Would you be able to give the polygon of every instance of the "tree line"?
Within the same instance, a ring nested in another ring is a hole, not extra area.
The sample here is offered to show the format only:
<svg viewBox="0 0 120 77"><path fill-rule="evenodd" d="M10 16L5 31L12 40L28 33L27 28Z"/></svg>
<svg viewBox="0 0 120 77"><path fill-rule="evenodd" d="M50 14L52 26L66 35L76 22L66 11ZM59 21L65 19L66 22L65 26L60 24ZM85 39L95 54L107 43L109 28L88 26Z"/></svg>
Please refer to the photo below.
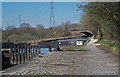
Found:
<svg viewBox="0 0 120 77"><path fill-rule="evenodd" d="M92 31L92 32L99 37L96 37L100 40L104 38L108 40L112 41L116 43L119 48L120 44L120 3L118 2L89 2L91 3L87 3L77 4L78 8L78 10L83 10L84 12L80 21L82 28L85 29Z"/></svg>
<svg viewBox="0 0 120 77"><path fill-rule="evenodd" d="M23 23L19 26L21 27L16 28L15 26L9 26L6 28L4 29L6 30L2 30L2 38L3 42L9 42L20 43L32 40L42 39L49 38L61 37L70 36L70 29L74 29L76 26L75 24L71 24L70 21L65 21L67 22L64 22L57 26L46 28L45 29L43 25L38 25L35 27L31 27L29 23Z"/></svg>

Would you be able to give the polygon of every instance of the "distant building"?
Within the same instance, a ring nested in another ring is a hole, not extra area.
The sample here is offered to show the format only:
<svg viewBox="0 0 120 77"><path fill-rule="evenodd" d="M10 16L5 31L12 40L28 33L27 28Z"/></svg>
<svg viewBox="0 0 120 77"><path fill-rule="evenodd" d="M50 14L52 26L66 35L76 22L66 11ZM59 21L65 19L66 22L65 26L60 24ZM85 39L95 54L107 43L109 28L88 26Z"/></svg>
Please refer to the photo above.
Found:
<svg viewBox="0 0 120 77"><path fill-rule="evenodd" d="M42 25L38 25L37 24L36 29L44 29L44 26Z"/></svg>
<svg viewBox="0 0 120 77"><path fill-rule="evenodd" d="M20 26L20 28L30 27L30 24L28 23L22 23Z"/></svg>

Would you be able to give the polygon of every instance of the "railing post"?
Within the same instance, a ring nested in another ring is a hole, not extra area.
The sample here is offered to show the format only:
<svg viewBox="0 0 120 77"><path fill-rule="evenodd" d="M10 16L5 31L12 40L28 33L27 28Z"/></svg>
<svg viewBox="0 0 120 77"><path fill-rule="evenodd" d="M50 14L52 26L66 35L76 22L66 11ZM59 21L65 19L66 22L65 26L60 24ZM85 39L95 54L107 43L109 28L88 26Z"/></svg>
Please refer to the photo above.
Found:
<svg viewBox="0 0 120 77"><path fill-rule="evenodd" d="M17 46L18 58L18 64L20 64L20 45Z"/></svg>
<svg viewBox="0 0 120 77"><path fill-rule="evenodd" d="M33 59L34 55L34 51L32 50L34 50L32 45L31 45L32 57Z"/></svg>
<svg viewBox="0 0 120 77"><path fill-rule="evenodd" d="M23 45L21 45L21 63L25 62L24 61L24 57L23 52L24 54L23 49Z"/></svg>
<svg viewBox="0 0 120 77"><path fill-rule="evenodd" d="M28 60L26 61L29 61L29 45L27 45L27 58Z"/></svg>
<svg viewBox="0 0 120 77"><path fill-rule="evenodd" d="M35 56L35 46L33 44L33 48L34 58Z"/></svg>
<svg viewBox="0 0 120 77"><path fill-rule="evenodd" d="M39 51L39 55L41 53L41 49L40 45L38 45Z"/></svg>
<svg viewBox="0 0 120 77"><path fill-rule="evenodd" d="M27 45L25 43L25 50L24 48L25 56L25 61L27 61Z"/></svg>
<svg viewBox="0 0 120 77"><path fill-rule="evenodd" d="M17 65L18 61L17 50L17 45L14 46L15 54L15 62Z"/></svg>
<svg viewBox="0 0 120 77"><path fill-rule="evenodd" d="M29 48L30 54L30 61L31 59L31 51L32 53L31 48L31 44Z"/></svg>
<svg viewBox="0 0 120 77"><path fill-rule="evenodd" d="M26 46L22 45L23 56L22 59L23 57L23 62L25 62L25 47Z"/></svg>
<svg viewBox="0 0 120 77"><path fill-rule="evenodd" d="M27 46L26 54L27 58L27 61L29 61L29 45L25 45Z"/></svg>
<svg viewBox="0 0 120 77"><path fill-rule="evenodd" d="M16 64L16 56L15 47L15 43L13 46L14 51L13 49L14 52L13 53L13 64Z"/></svg>
<svg viewBox="0 0 120 77"><path fill-rule="evenodd" d="M55 51L61 51L60 46L59 48L59 44L57 48L56 47L57 50Z"/></svg>
<svg viewBox="0 0 120 77"><path fill-rule="evenodd" d="M33 57L33 52L32 45L30 46L31 54L31 60Z"/></svg>
<svg viewBox="0 0 120 77"><path fill-rule="evenodd" d="M30 45L28 45L28 60L30 60Z"/></svg>
<svg viewBox="0 0 120 77"><path fill-rule="evenodd" d="M19 52L20 60L19 58L21 64L22 62L21 55L22 49L20 44L19 49L20 47Z"/></svg>
<svg viewBox="0 0 120 77"><path fill-rule="evenodd" d="M38 52L37 48L37 44L35 47L36 51L35 54L36 52L36 57L37 55L37 50Z"/></svg>
<svg viewBox="0 0 120 77"><path fill-rule="evenodd" d="M51 47L50 49L49 47L49 51L52 51Z"/></svg>
<svg viewBox="0 0 120 77"><path fill-rule="evenodd" d="M12 45L10 49L11 51L10 50L11 56L10 61L11 59L11 64L14 65L14 53L13 46L15 45Z"/></svg>

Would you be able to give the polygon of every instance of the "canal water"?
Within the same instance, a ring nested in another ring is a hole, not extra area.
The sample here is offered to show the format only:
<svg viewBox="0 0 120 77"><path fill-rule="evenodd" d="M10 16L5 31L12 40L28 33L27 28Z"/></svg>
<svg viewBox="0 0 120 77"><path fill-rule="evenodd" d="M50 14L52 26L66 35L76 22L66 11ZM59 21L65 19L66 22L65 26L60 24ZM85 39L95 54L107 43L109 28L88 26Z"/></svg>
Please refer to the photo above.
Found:
<svg viewBox="0 0 120 77"><path fill-rule="evenodd" d="M47 48L42 48L40 49L41 53L45 53L49 51L49 49ZM51 49L54 50L54 48Z"/></svg>
<svg viewBox="0 0 120 77"><path fill-rule="evenodd" d="M49 49L47 48L41 48L41 53L45 53L49 51ZM54 50L54 48L51 49Z"/></svg>
<svg viewBox="0 0 120 77"><path fill-rule="evenodd" d="M49 51L49 49L47 48L41 48L41 53L45 53Z"/></svg>

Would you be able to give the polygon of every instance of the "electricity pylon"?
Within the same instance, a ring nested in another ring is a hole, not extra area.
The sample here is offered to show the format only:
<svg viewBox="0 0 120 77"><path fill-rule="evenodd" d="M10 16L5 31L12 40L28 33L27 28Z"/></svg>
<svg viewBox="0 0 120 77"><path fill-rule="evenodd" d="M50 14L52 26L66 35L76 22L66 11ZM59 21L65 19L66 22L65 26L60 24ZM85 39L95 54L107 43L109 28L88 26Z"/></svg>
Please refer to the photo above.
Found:
<svg viewBox="0 0 120 77"><path fill-rule="evenodd" d="M51 0L51 4L50 13L50 19L49 23L50 27L51 27L55 26L55 22L54 9L53 2Z"/></svg>

